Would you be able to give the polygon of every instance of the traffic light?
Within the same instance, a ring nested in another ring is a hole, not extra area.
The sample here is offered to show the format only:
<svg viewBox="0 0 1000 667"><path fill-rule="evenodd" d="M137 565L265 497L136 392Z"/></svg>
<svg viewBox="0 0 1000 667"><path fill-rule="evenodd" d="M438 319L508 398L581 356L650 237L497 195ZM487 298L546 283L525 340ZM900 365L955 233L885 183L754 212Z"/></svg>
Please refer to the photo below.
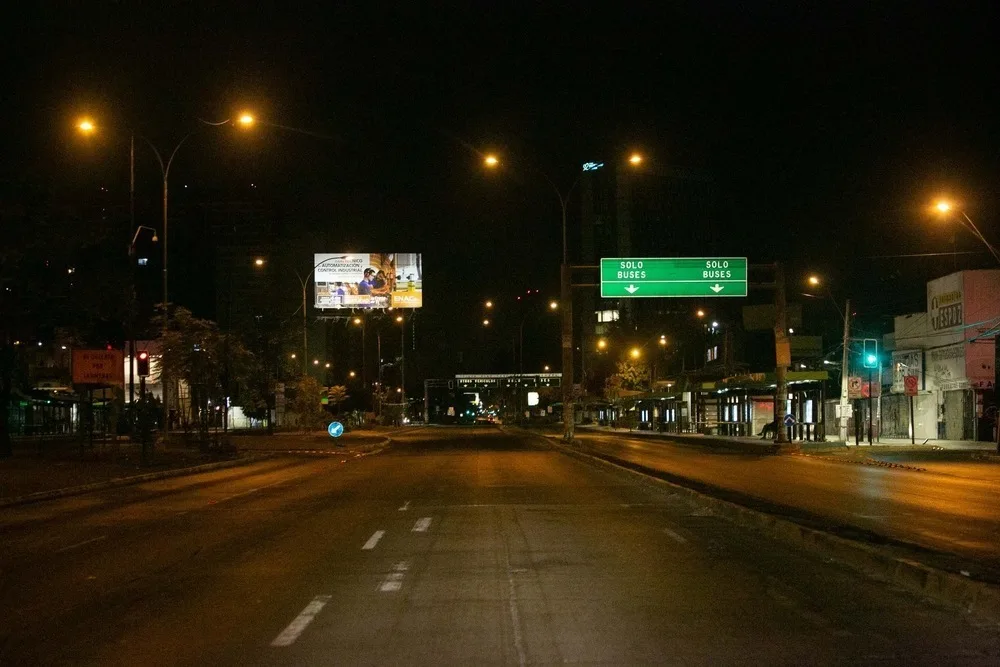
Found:
<svg viewBox="0 0 1000 667"><path fill-rule="evenodd" d="M150 363L148 351L142 350L137 353L137 372L138 376L143 377L149 376L150 372Z"/></svg>
<svg viewBox="0 0 1000 667"><path fill-rule="evenodd" d="M878 367L878 358L877 339L864 339L863 344L863 367L869 369Z"/></svg>

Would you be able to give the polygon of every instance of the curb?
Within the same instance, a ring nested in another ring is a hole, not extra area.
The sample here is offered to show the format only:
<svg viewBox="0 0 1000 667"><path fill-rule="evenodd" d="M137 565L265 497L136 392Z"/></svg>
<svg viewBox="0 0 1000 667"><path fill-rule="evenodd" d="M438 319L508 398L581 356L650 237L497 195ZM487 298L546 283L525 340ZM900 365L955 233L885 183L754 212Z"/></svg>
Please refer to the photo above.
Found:
<svg viewBox="0 0 1000 667"><path fill-rule="evenodd" d="M38 492L22 496L0 500L0 508L7 507L84 494L89 492L137 484L145 482L177 477L250 464L272 456L268 454L263 456L258 456L186 467L181 467L155 472L119 478L77 486Z"/></svg>
<svg viewBox="0 0 1000 667"><path fill-rule="evenodd" d="M22 496L0 500L0 508L15 506L83 494L95 491L138 484L145 482L177 477L250 464L273 457L279 454L298 454L315 455L321 452L313 450L242 450L246 451L256 451L260 454L242 458L187 467L181 467L150 473L119 478L77 486L38 492ZM355 457L362 457L377 453L391 444L391 438L386 438L382 442L371 445L369 450L354 454ZM328 454L346 455L348 450L328 450Z"/></svg>
<svg viewBox="0 0 1000 667"><path fill-rule="evenodd" d="M955 573L929 566L911 559L892 555L878 548L812 528L697 491L664 479L657 474L661 471L630 463L626 464L611 456L604 457L575 449L555 440L539 436L566 454L590 461L594 461L625 471L639 474L660 484L668 486L672 491L728 520L740 525L760 530L770 537L837 561L863 574L959 607L969 613L973 613L995 622L1000 622L1000 587L971 578L964 573Z"/></svg>

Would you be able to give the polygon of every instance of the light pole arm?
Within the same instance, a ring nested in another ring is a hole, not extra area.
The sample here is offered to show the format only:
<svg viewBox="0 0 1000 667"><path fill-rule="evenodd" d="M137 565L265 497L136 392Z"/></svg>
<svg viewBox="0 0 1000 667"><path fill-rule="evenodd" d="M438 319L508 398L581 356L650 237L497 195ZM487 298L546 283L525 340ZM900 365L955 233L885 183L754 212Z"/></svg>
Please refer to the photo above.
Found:
<svg viewBox="0 0 1000 667"><path fill-rule="evenodd" d="M963 211L962 214L964 221L960 220L964 226L966 226L990 251L996 261L1000 264L1000 251L989 242L984 237L970 217Z"/></svg>

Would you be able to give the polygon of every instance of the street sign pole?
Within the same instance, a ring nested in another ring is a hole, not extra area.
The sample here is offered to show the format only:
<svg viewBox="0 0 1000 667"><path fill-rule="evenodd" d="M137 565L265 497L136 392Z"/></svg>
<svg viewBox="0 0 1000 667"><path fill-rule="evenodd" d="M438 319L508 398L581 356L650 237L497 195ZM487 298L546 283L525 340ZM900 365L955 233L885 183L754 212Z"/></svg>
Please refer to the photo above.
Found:
<svg viewBox="0 0 1000 667"><path fill-rule="evenodd" d="M873 409L872 386L872 370L869 366L868 371L868 443L871 447L873 443L873 415L874 417Z"/></svg>
<svg viewBox="0 0 1000 667"><path fill-rule="evenodd" d="M909 398L910 431L911 435L911 444L915 444L915 433L914 410L914 396L910 395Z"/></svg>

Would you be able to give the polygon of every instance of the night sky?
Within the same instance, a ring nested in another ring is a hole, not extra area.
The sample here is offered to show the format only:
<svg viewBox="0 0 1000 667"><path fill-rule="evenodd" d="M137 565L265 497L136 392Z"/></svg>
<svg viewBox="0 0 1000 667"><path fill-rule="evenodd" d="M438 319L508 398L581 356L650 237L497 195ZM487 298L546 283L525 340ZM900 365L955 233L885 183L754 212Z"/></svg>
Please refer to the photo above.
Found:
<svg viewBox="0 0 1000 667"><path fill-rule="evenodd" d="M75 197L107 186L109 198L127 198L127 155L121 146L80 148L68 127L81 110L111 122L123 137L131 127L168 147L203 119L225 119L245 107L270 123L243 137L224 131L203 132L181 150L171 175L171 187L231 198L253 194L277 205L301 230L326 239L319 252L345 249L419 251L425 253L427 311L464 319L482 297L535 287L556 294L560 245L558 201L535 169L567 188L584 160L614 160L635 148L659 166L712 181L723 240L704 254L745 254L753 262L786 260L794 272L814 268L829 276L833 292L892 314L918 309L924 281L950 270L956 258L880 258L880 256L951 251L953 234L924 210L938 192L957 197L988 238L997 239L998 149L997 24L987 3L819 3L702 2L685 4L467 3L462 10L446 4L376 3L297 13L286 3L176 3L44 2L5 7L2 22L5 76L2 176L5 182L37 181ZM137 153L138 211L155 218L158 208L158 169L147 152ZM480 152L496 149L522 168L501 174L483 173ZM977 241L959 230L957 250L980 251ZM961 256L963 266L988 266L986 254Z"/></svg>

